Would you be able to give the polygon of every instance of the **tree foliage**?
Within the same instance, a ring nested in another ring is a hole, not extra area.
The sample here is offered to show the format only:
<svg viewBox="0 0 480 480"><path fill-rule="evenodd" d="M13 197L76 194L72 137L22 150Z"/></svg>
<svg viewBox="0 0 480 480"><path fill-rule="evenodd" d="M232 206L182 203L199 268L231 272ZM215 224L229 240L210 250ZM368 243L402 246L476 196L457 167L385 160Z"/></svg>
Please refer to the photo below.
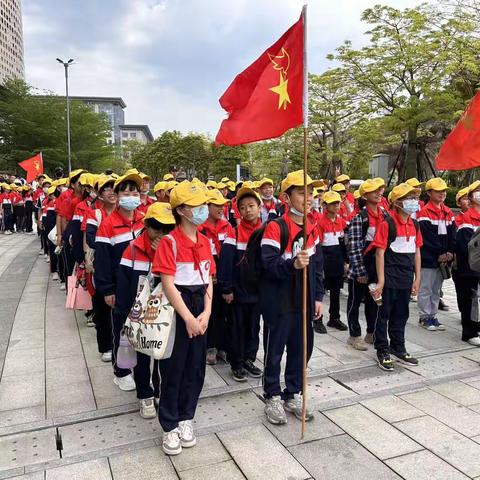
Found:
<svg viewBox="0 0 480 480"><path fill-rule="evenodd" d="M17 163L41 151L43 156L45 172L51 172L58 166L67 167L67 140L65 100L53 95L32 96L32 88L22 81L16 80L7 80L0 88L0 163L0 169L23 172ZM106 117L95 113L83 103L73 101L70 107L72 168L84 168L95 171L102 162L111 162L114 155L114 149L106 143L110 134L110 127Z"/></svg>

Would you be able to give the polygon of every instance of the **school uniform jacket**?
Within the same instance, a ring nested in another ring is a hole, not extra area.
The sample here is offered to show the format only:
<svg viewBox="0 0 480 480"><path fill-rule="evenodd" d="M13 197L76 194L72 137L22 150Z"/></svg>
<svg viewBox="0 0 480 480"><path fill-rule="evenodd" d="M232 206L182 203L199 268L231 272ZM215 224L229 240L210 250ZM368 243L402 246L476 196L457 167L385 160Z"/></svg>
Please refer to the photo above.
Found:
<svg viewBox="0 0 480 480"><path fill-rule="evenodd" d="M210 276L216 275L216 268L208 238L199 232L197 232L197 241L193 242L183 231L181 227L177 226L172 232L161 239L155 253L152 269L153 274L158 276L162 274L170 275L174 277L174 283L181 292L188 295L191 294L197 296L201 294L203 303L203 297L210 280Z"/></svg>
<svg viewBox="0 0 480 480"><path fill-rule="evenodd" d="M140 235L127 246L121 258L117 276L116 293L115 314L121 316L125 321L135 300L137 292L139 277L147 275L151 268L155 253L152 247L146 229Z"/></svg>
<svg viewBox="0 0 480 480"><path fill-rule="evenodd" d="M138 210L144 214L145 214L151 204L152 205L154 202L154 200L150 197L147 195L146 199L145 204L141 203L138 208Z"/></svg>
<svg viewBox="0 0 480 480"><path fill-rule="evenodd" d="M289 240L285 250L281 255L281 233L279 225L275 222L269 223L266 227L261 243L261 254L263 269L260 292L262 305L262 315L266 318L302 312L302 271L294 268L296 255L303 245L303 226L295 224L287 214L282 217L286 223L289 235ZM307 241L306 245L310 258L310 263L308 269L308 300L310 317L314 316L314 301L322 301L324 295L323 274L323 256L317 229L308 221L307 226Z"/></svg>
<svg viewBox="0 0 480 480"><path fill-rule="evenodd" d="M112 214L102 221L97 231L95 243L95 270L94 277L96 290L101 294L105 296L114 294L116 289L116 280L121 258L130 241L137 237L143 228L143 214L135 210L132 222L128 220L120 214L117 208Z"/></svg>
<svg viewBox="0 0 480 480"><path fill-rule="evenodd" d="M334 220L330 219L325 212L319 219L318 227L319 238L324 259L324 269L325 277L336 277L343 276L344 270L344 265L347 259L344 237L344 232L347 227L347 223L344 219L337 215Z"/></svg>
<svg viewBox="0 0 480 480"><path fill-rule="evenodd" d="M218 262L223 244L228 234L230 237L234 236L234 230L228 221L224 220L220 220L213 224L207 221L199 227L199 231L209 239L211 248L212 254L218 267Z"/></svg>
<svg viewBox="0 0 480 480"><path fill-rule="evenodd" d="M273 196L272 199L268 200L263 199L260 208L260 217L263 223L271 219L277 218L279 215L278 204L278 200Z"/></svg>
<svg viewBox="0 0 480 480"><path fill-rule="evenodd" d="M477 212L475 209L471 208L463 215L463 222L457 228L455 249L458 275L465 276L480 277L480 273L472 270L470 268L468 260L468 244L473 235L480 226L480 212Z"/></svg>
<svg viewBox="0 0 480 480"><path fill-rule="evenodd" d="M448 252L453 253L455 248L455 229L454 217L452 211L444 205L437 207L429 201L416 215L421 231L423 239L423 245L421 250L422 264L422 268L438 268L438 257Z"/></svg>
<svg viewBox="0 0 480 480"><path fill-rule="evenodd" d="M228 294L233 293L235 301L242 303L255 303L257 300L257 295L250 293L244 286L240 275L241 269L237 267L241 261L245 261L244 257L247 247L248 242L253 232L262 226L262 222L260 218L255 224L250 224L242 219L237 227L229 231L222 246L222 254L220 259L217 278L218 284L223 294Z"/></svg>
<svg viewBox="0 0 480 480"><path fill-rule="evenodd" d="M70 233L73 245L72 250L75 261L80 264L85 260L84 252L83 247L83 236L81 228L84 218L88 215L88 211L91 210L91 202L88 200L83 200L77 204L75 209L74 214L70 223Z"/></svg>
<svg viewBox="0 0 480 480"><path fill-rule="evenodd" d="M86 243L91 249L95 249L95 242L97 231L99 226L107 216L107 214L103 207L102 207L89 210L86 215L86 223L85 227ZM99 218L100 222L98 220L96 211L100 212Z"/></svg>
<svg viewBox="0 0 480 480"><path fill-rule="evenodd" d="M42 203L42 223L46 233L48 234L54 227L56 224L56 198L50 199L47 196Z"/></svg>
<svg viewBox="0 0 480 480"><path fill-rule="evenodd" d="M390 214L396 226L396 239L388 246L389 230L389 225L385 220L380 224L376 231L374 239L367 249L366 253L376 248L385 249L384 264L385 287L395 289L410 289L413 285L415 266L415 258L416 248L421 248L423 244L422 234L419 228L418 231L410 215L405 222L395 211Z"/></svg>

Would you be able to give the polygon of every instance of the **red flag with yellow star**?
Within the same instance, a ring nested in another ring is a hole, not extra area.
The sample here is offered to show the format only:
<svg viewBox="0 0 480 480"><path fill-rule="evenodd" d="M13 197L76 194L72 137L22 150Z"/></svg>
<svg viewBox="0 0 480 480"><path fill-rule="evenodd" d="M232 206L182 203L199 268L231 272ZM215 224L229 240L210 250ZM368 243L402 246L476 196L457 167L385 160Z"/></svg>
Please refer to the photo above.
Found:
<svg viewBox="0 0 480 480"><path fill-rule="evenodd" d="M29 183L36 179L39 175L43 174L43 161L42 154L41 152L36 155L30 158L18 163L19 166L27 172L26 181Z"/></svg>
<svg viewBox="0 0 480 480"><path fill-rule="evenodd" d="M437 170L462 170L475 168L480 166L480 92L475 95L458 123L446 139L441 148L435 160Z"/></svg>
<svg viewBox="0 0 480 480"><path fill-rule="evenodd" d="M216 138L216 144L233 146L281 136L285 131L303 124L304 62L304 15L273 45L269 48L252 64L248 68L238 75L220 99L221 107L228 112L228 118L222 122L221 126Z"/></svg>

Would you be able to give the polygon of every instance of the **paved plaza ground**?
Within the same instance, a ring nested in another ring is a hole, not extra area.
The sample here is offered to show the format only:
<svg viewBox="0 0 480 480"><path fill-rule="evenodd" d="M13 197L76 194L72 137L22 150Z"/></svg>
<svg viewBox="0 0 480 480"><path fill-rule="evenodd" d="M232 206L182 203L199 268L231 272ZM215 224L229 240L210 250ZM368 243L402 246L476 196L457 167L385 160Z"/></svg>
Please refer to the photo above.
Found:
<svg viewBox="0 0 480 480"><path fill-rule="evenodd" d="M420 359L420 366L406 368L396 365L394 374L380 371L374 362L374 351L357 352L346 345L347 332L329 331L329 335L315 335L315 349L309 368L308 394L310 407L315 411L315 420L307 425L306 437L300 441L300 423L290 415L288 425L277 427L265 423L259 379L240 385L232 380L227 365L208 366L205 385L195 421L199 441L196 447L170 459L160 449L161 430L157 420L142 420L138 414L135 392L122 392L112 383L112 366L101 362L96 346L94 329L87 327L83 314L64 310L65 296L56 282L49 281L48 266L38 254L39 244L35 236L13 235L0 238L0 477L27 480L67 480L227 479L322 479L374 480L391 479L427 480L480 478L480 350L460 341L460 322L452 283L445 284L445 298L452 310L438 317L447 327L446 332L429 332L419 327L416 305L411 303L411 316L407 328L408 350ZM261 350L258 357L259 366L264 355Z"/></svg>

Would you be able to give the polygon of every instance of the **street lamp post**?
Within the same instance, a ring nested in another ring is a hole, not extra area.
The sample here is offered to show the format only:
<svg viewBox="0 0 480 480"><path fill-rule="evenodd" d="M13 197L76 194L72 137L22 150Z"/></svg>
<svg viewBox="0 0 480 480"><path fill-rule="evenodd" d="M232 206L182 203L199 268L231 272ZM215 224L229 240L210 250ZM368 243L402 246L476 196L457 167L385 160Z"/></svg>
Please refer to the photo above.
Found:
<svg viewBox="0 0 480 480"><path fill-rule="evenodd" d="M66 62L65 62L59 58L55 59L64 66L65 72L66 97L66 104L67 126L67 138L68 160L68 172L70 173L72 169L71 166L71 148L70 125L70 106L69 101L68 78L68 67L72 64L74 60L70 59Z"/></svg>

